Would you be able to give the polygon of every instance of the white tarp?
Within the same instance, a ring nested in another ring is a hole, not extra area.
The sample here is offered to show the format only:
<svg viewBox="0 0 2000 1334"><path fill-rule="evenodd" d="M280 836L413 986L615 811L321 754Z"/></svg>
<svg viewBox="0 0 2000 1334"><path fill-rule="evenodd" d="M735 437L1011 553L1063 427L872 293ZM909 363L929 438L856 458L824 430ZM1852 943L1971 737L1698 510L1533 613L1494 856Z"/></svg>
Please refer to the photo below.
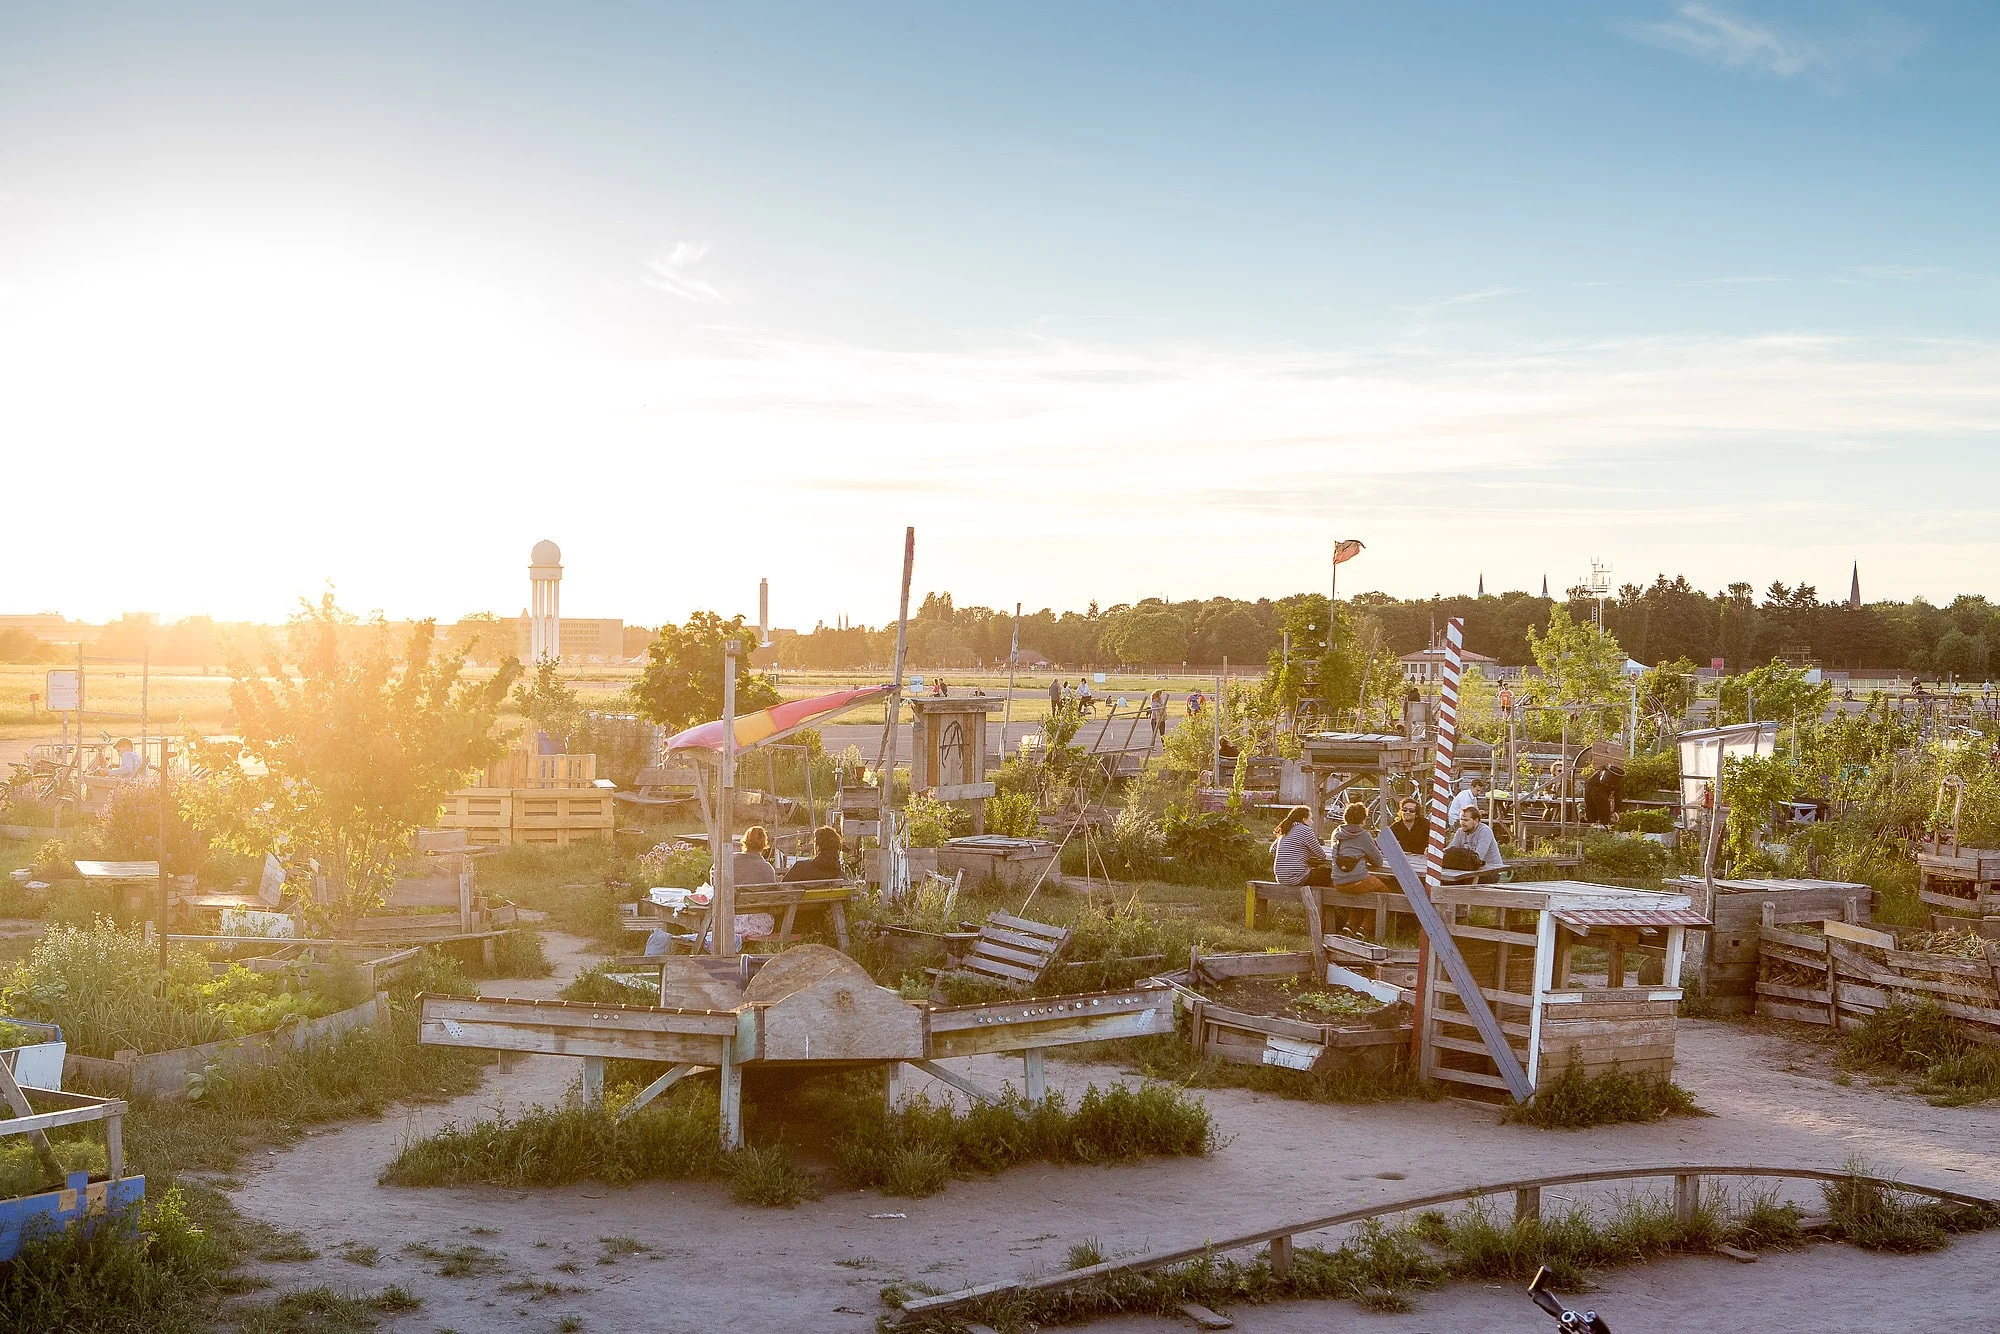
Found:
<svg viewBox="0 0 2000 1334"><path fill-rule="evenodd" d="M1680 797L1684 812L1691 817L1703 808L1706 795L1720 773L1725 758L1775 755L1778 725L1775 720L1688 732L1679 736Z"/></svg>

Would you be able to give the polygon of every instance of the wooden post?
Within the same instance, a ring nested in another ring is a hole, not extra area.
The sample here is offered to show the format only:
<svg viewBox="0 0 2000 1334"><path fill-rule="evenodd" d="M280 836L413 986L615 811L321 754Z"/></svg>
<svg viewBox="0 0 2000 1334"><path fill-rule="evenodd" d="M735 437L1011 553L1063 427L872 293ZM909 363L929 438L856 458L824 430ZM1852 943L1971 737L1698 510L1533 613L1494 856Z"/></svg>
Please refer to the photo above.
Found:
<svg viewBox="0 0 2000 1334"><path fill-rule="evenodd" d="M713 895L709 949L715 954L728 957L737 953L734 906L735 902L731 829L733 814L735 739L735 673L740 641L732 639L724 643L723 714L723 737L719 755L718 812L715 835L711 839ZM726 1106L729 1096L725 1077L724 1101Z"/></svg>
<svg viewBox="0 0 2000 1334"><path fill-rule="evenodd" d="M1032 1103L1040 1103L1046 1095L1045 1072L1045 1051L1041 1048L1030 1048L1024 1051L1024 1074L1027 1100Z"/></svg>
<svg viewBox="0 0 2000 1334"><path fill-rule="evenodd" d="M1271 1240L1268 1246L1268 1263L1273 1276L1281 1279L1287 1276L1292 1264L1294 1249L1294 1239L1290 1236L1282 1236Z"/></svg>
<svg viewBox="0 0 2000 1334"><path fill-rule="evenodd" d="M582 1083L582 1096L585 1107L593 1110L601 1108L603 1099L604 1075L604 1058L595 1056L582 1057L583 1064Z"/></svg>
<svg viewBox="0 0 2000 1334"><path fill-rule="evenodd" d="M1676 1222L1685 1227L1692 1223L1698 1207L1700 1179L1699 1174L1676 1174L1674 1178L1674 1211Z"/></svg>
<svg viewBox="0 0 2000 1334"><path fill-rule="evenodd" d="M1825 974L1828 993L1828 1021L1830 1029L1837 1036L1840 1029L1840 1017L1836 949L1834 941L1829 937L1822 937L1825 960Z"/></svg>
<svg viewBox="0 0 2000 1334"><path fill-rule="evenodd" d="M1533 1222L1539 1222L1541 1214L1541 1192L1539 1186L1515 1190L1515 1209L1514 1220L1517 1226Z"/></svg>
<svg viewBox="0 0 2000 1334"><path fill-rule="evenodd" d="M1313 979L1316 986L1325 984L1328 959L1325 944L1325 924L1323 918L1323 901L1318 887L1307 884L1299 886L1313 966Z"/></svg>
<svg viewBox="0 0 2000 1334"><path fill-rule="evenodd" d="M168 828L168 813L171 794L167 759L169 747L167 740L163 735L161 749L161 763L158 778L158 842L157 849L159 960L164 995L164 978L169 965L167 935L169 931Z"/></svg>
<svg viewBox="0 0 2000 1334"><path fill-rule="evenodd" d="M906 528L893 681L887 707L883 738L878 754L878 770L881 786L881 809L887 811L893 804L893 775L898 746L898 729L903 682L907 656L908 609L914 557L914 526Z"/></svg>
<svg viewBox="0 0 2000 1334"><path fill-rule="evenodd" d="M107 1175L113 1181L119 1180L123 1174L122 1113L113 1110L105 1119L105 1133L107 1156Z"/></svg>
<svg viewBox="0 0 2000 1334"><path fill-rule="evenodd" d="M1021 603L1017 601L1010 644L1007 696L1003 704L1003 721L999 743L1000 762L1005 763L1008 751L1008 730L1011 720L1011 703L1015 688L1018 657Z"/></svg>
<svg viewBox="0 0 2000 1334"><path fill-rule="evenodd" d="M1221 766L1221 750L1222 724L1221 705L1224 675L1220 673L1215 676L1215 697L1210 709L1210 717L1212 733L1212 768L1215 786L1219 789L1224 787ZM1227 660L1225 655L1223 668L1226 674Z"/></svg>
<svg viewBox="0 0 2000 1334"><path fill-rule="evenodd" d="M741 1115L741 1070L736 1058L734 1039L723 1043L722 1063L719 1068L721 1139L722 1146L727 1152L743 1147Z"/></svg>
<svg viewBox="0 0 2000 1334"><path fill-rule="evenodd" d="M34 1116L33 1109L5 1062L0 1062L0 1096L19 1118ZM66 1179L60 1163L55 1156L46 1132L39 1130L28 1131L28 1137L36 1155L45 1169L60 1183Z"/></svg>

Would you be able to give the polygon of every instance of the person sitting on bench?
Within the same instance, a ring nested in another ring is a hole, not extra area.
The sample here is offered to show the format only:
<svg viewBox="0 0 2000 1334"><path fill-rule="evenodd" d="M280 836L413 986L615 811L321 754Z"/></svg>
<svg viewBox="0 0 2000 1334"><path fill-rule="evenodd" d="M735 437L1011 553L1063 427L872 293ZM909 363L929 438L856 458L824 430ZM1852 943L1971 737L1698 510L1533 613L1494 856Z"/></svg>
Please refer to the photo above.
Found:
<svg viewBox="0 0 2000 1334"><path fill-rule="evenodd" d="M1427 852L1430 824L1416 796L1404 797L1399 805L1398 818L1391 824L1391 831L1404 853L1420 857Z"/></svg>
<svg viewBox="0 0 2000 1334"><path fill-rule="evenodd" d="M1484 823L1476 804L1464 810L1444 854L1442 865L1450 881L1492 884L1499 882L1500 872L1505 865L1496 839L1490 827ZM1455 876L1448 873L1480 871L1475 877Z"/></svg>
<svg viewBox="0 0 2000 1334"><path fill-rule="evenodd" d="M1347 806L1343 813L1343 824L1335 831L1329 886L1347 892L1385 891L1388 887L1372 872L1383 868L1384 864L1375 842L1366 827L1368 807L1357 801Z"/></svg>
<svg viewBox="0 0 2000 1334"><path fill-rule="evenodd" d="M784 881L789 882L838 880L843 878L842 854L843 846L841 833L830 826L820 826L813 834L814 857L796 862L785 872Z"/></svg>
<svg viewBox="0 0 2000 1334"><path fill-rule="evenodd" d="M1312 829L1310 813L1305 807L1293 807L1280 818L1273 846L1273 879L1286 886L1314 885L1327 886L1331 884L1332 865Z"/></svg>
<svg viewBox="0 0 2000 1334"><path fill-rule="evenodd" d="M767 831L762 825L752 825L746 829L741 837L740 850L734 854L733 869L733 883L739 887L778 884L780 878L768 858L772 845Z"/></svg>

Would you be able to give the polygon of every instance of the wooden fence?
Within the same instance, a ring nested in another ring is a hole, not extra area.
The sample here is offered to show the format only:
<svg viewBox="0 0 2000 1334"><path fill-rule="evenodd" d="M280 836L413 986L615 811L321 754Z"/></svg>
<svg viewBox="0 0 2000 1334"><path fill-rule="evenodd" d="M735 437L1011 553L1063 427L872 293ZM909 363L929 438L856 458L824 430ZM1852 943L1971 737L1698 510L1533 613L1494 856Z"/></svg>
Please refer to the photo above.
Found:
<svg viewBox="0 0 2000 1334"><path fill-rule="evenodd" d="M1819 932L1788 928L1768 904L1760 931L1756 1014L1851 1030L1895 1001L1933 1002L1961 1023L1961 1030L1976 1041L2000 1044L2000 944L1987 943L1982 958L1969 958L1901 950L1893 932L1830 919L1817 922Z"/></svg>
<svg viewBox="0 0 2000 1334"><path fill-rule="evenodd" d="M1804 1168L1715 1165L1665 1165L1579 1172L1462 1188L1359 1208L1151 1254L1108 1261L1055 1274L996 1282L943 1294L906 1300L897 1320L938 1315L994 1298L1051 1291L1113 1276L1162 1269L1232 1251L1266 1244L1272 1272L1282 1277L1289 1269L1296 1237L1400 1213L1477 1199L1513 1197L1516 1222L1540 1218L1543 1189L1615 1181L1672 1178L1675 1217L1684 1224L1694 1219L1704 1178L1764 1178L1827 1182L1860 1182L1989 1210L2000 1209L2000 1202L1948 1189L1893 1181L1851 1172Z"/></svg>

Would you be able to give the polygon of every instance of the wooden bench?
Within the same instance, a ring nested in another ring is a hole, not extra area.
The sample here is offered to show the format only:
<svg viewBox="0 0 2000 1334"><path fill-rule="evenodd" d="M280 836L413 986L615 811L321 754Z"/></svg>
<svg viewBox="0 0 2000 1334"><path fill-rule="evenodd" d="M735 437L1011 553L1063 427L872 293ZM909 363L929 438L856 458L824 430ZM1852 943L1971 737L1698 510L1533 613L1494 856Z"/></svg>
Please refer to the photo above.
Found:
<svg viewBox="0 0 2000 1334"><path fill-rule="evenodd" d="M934 977L933 993L946 978L972 978L1021 992L1041 981L1071 937L1071 930L995 912L988 917L970 951L956 968L926 970Z"/></svg>
<svg viewBox="0 0 2000 1334"><path fill-rule="evenodd" d="M1373 939L1386 939L1394 915L1411 913L1408 905L1399 890L1341 893L1336 907L1374 915ZM1285 885L1271 881L1248 881L1246 889L1246 928L1257 930L1260 917L1268 924L1269 916L1265 910L1270 902L1298 903L1302 901L1301 887Z"/></svg>
<svg viewBox="0 0 2000 1334"><path fill-rule="evenodd" d="M799 908L824 908L828 914L838 946L845 952L850 944L845 910L857 887L845 880L823 880L740 887L735 890L735 910L738 915L751 912L782 912L776 936L780 950L788 944ZM622 912L625 930L650 932L666 920L658 915L650 916L643 910L651 905L643 901ZM693 936L698 946L714 925L714 904L701 905Z"/></svg>

